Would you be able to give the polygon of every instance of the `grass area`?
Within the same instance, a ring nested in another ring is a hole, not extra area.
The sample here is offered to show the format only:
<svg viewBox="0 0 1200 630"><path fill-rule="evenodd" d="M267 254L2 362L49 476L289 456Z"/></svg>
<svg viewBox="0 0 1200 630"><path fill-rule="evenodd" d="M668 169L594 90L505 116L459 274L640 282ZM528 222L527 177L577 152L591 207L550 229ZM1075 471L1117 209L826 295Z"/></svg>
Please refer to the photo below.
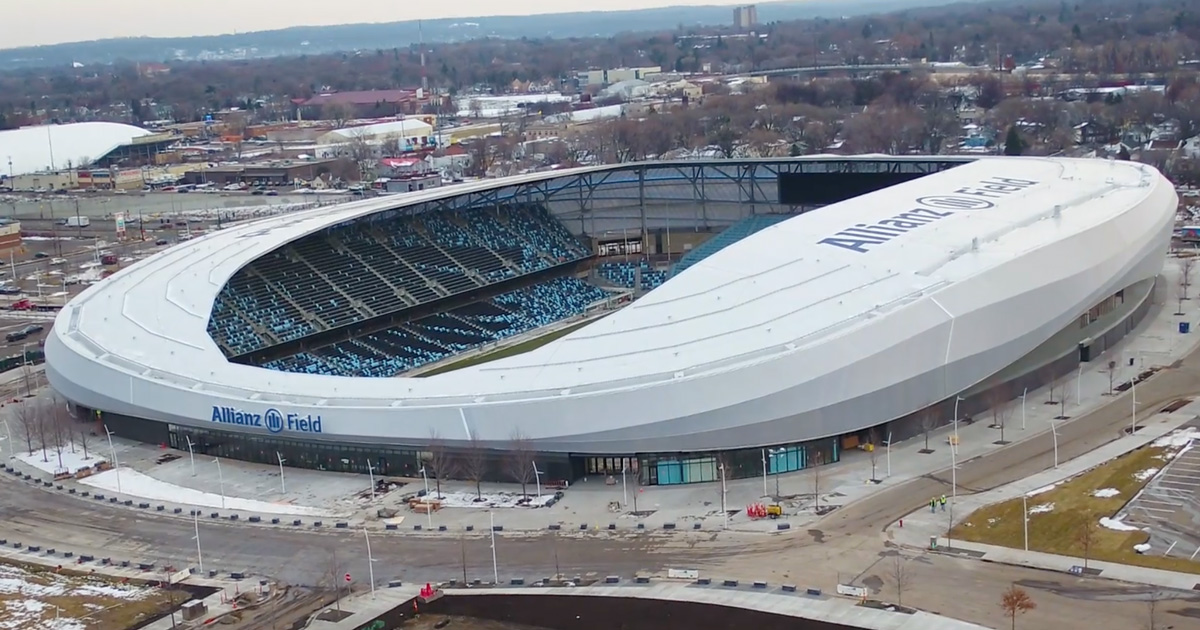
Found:
<svg viewBox="0 0 1200 630"><path fill-rule="evenodd" d="M1137 474L1143 471L1162 468L1176 448L1146 446L1057 485L1051 490L1027 497L1029 511L1029 549L1037 551L1083 558L1085 547L1091 548L1086 556L1092 559L1181 572L1200 573L1200 563L1174 557L1162 557L1162 550L1153 550L1147 555L1137 554L1134 545L1146 542L1150 535L1141 531L1117 531L1099 526L1100 517L1112 517L1150 481L1150 476ZM1024 538L1022 497L980 508L953 529L953 538L1020 549L1024 548ZM1107 489L1118 491L1110 497L1097 497L1092 493Z"/></svg>
<svg viewBox="0 0 1200 630"><path fill-rule="evenodd" d="M521 342L499 348L493 351L479 354L432 369L416 376L418 378L433 376L525 353L541 347L589 324L595 320L589 320L550 332L544 335Z"/></svg>
<svg viewBox="0 0 1200 630"><path fill-rule="evenodd" d="M0 619L5 622L2 627L17 630L40 630L54 626L56 617L71 627L121 630L134 627L168 612L171 608L193 598L187 591L179 590L173 593L165 589L126 583L116 580L64 571L57 572L49 568L0 560Z"/></svg>

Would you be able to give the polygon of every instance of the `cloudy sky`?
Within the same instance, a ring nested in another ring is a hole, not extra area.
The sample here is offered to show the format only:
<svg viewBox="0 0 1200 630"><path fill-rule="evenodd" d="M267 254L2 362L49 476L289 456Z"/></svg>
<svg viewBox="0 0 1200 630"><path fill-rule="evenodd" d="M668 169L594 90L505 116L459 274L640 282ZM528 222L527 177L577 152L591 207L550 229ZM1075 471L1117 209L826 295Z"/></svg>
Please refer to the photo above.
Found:
<svg viewBox="0 0 1200 630"><path fill-rule="evenodd" d="M502 3L484 0L458 0L454 2L422 2L398 0L345 0L339 3L323 0L116 0L97 2L86 0L40 0L20 10L4 11L0 24L0 48L136 36L173 37L267 30L305 25L323 25L496 15L526 15L544 13L620 10L687 5L739 5L747 0L573 0L508 0ZM2 0L18 4L21 0Z"/></svg>

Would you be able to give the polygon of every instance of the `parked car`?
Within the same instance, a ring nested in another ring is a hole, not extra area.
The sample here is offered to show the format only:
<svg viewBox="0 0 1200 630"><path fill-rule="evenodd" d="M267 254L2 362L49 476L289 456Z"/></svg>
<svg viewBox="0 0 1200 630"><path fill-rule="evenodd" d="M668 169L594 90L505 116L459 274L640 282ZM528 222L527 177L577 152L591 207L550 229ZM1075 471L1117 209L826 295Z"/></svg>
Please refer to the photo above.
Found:
<svg viewBox="0 0 1200 630"><path fill-rule="evenodd" d="M28 325L16 332L22 332L26 335L31 335L42 332L44 330L44 326L37 324Z"/></svg>
<svg viewBox="0 0 1200 630"><path fill-rule="evenodd" d="M28 335L22 331L11 331L6 336L6 340L11 343L12 342L19 341L27 338Z"/></svg>

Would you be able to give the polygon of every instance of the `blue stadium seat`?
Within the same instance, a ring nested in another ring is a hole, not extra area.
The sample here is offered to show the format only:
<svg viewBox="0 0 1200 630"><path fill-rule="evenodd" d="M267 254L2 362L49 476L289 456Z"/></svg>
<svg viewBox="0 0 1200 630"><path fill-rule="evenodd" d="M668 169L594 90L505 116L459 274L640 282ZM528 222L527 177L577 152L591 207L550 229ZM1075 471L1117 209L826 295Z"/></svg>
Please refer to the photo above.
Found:
<svg viewBox="0 0 1200 630"><path fill-rule="evenodd" d="M648 262L643 261L639 262L615 262L603 263L596 266L596 271L599 276L616 286L627 288L635 288L637 270L641 270L641 288L646 291L659 287L667 278L669 272L652 268Z"/></svg>

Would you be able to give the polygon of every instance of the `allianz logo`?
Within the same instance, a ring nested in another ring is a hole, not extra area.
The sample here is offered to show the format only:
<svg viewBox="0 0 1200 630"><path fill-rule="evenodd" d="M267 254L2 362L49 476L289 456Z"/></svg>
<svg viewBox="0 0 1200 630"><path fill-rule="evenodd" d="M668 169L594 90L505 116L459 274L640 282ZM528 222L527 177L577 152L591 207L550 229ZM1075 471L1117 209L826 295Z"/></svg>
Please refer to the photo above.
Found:
<svg viewBox="0 0 1200 630"><path fill-rule="evenodd" d="M303 433L322 433L322 419L320 415L290 413L286 414L274 408L268 409L261 414L240 409L230 406L212 406L211 422L250 427L265 428L271 433L280 433L284 431Z"/></svg>

